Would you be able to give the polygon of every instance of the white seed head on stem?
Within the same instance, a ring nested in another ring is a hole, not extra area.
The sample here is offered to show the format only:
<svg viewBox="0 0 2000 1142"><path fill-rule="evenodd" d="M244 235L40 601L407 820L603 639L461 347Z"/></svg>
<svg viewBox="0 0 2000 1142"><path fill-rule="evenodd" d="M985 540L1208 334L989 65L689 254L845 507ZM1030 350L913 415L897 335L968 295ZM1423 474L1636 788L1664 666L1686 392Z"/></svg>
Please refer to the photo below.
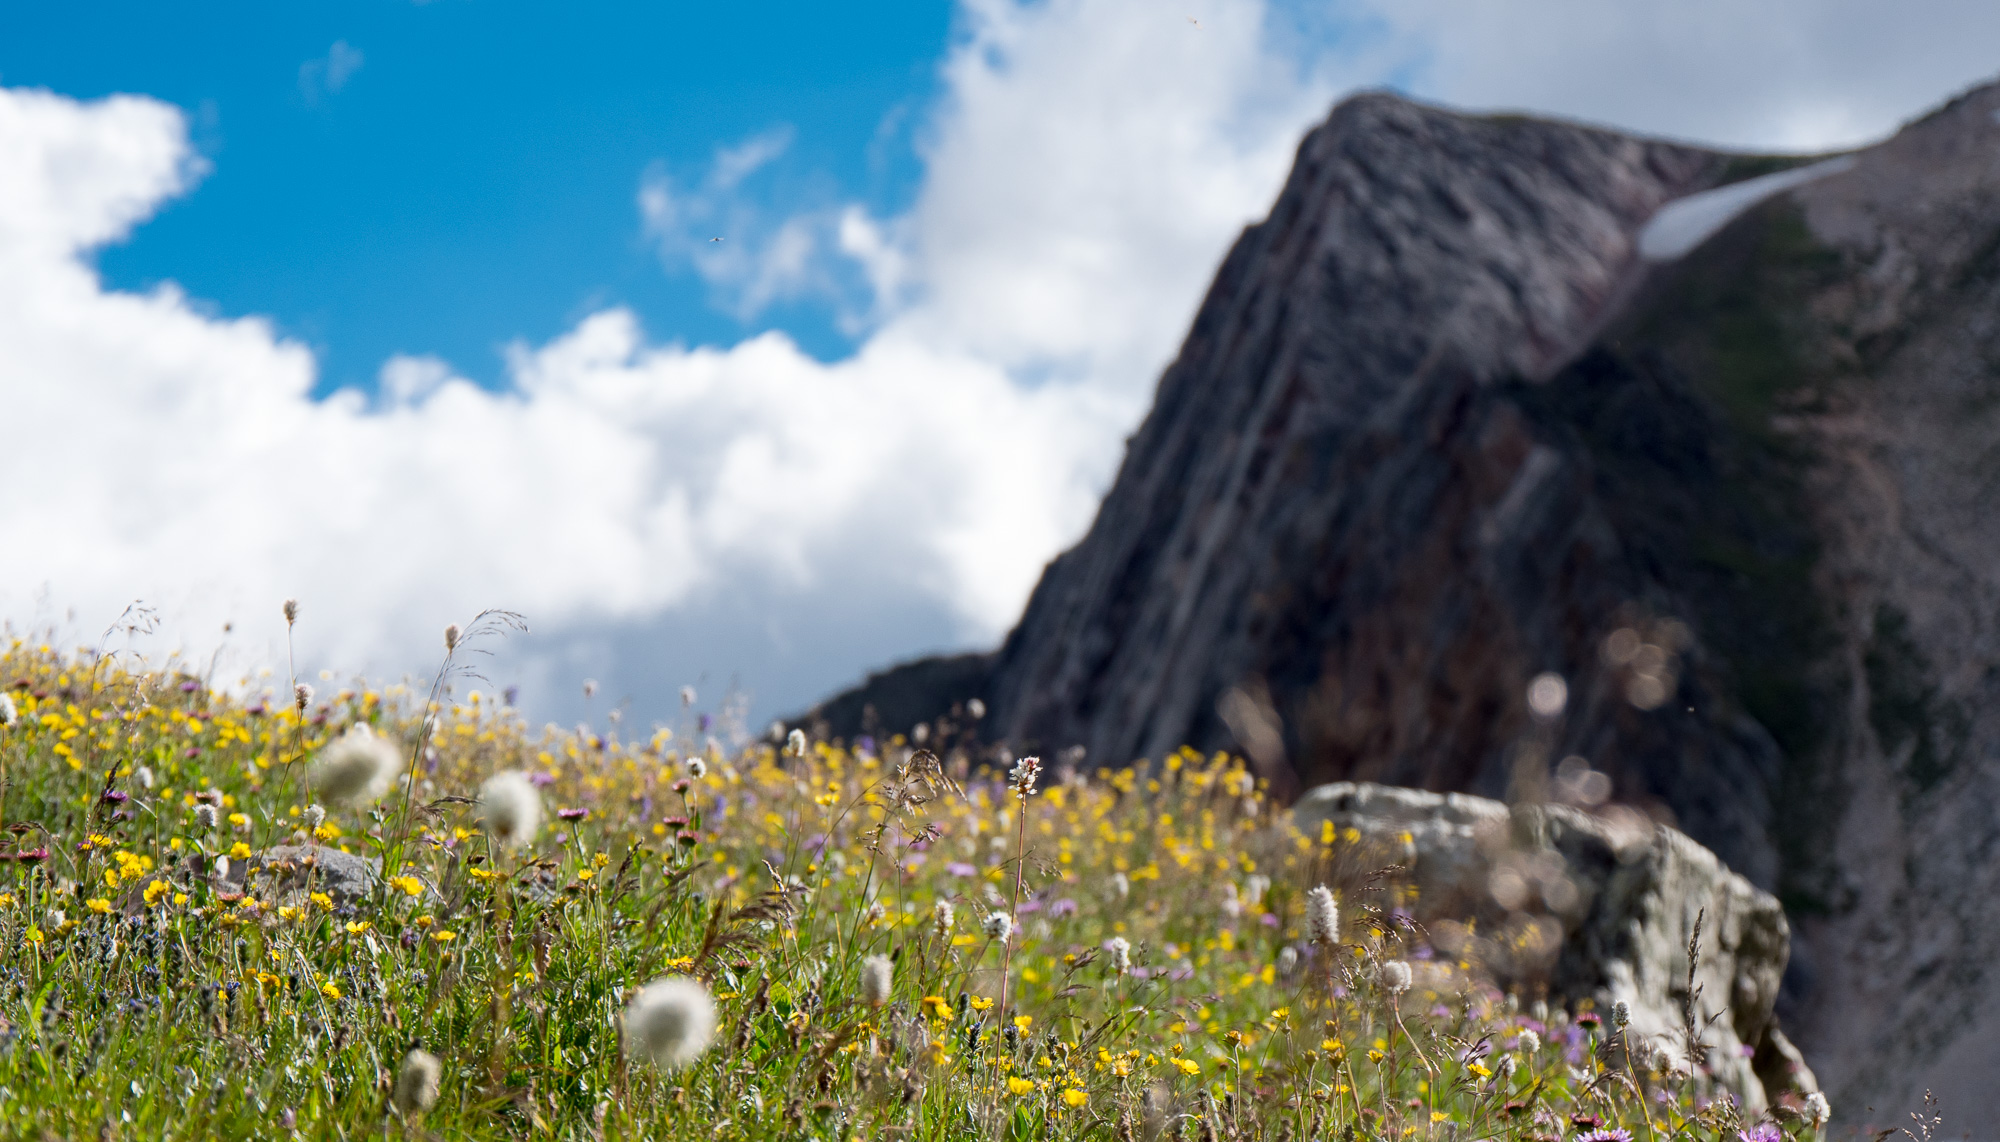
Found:
<svg viewBox="0 0 2000 1142"><path fill-rule="evenodd" d="M320 752L314 763L311 778L314 789L329 802L345 805L366 805L380 799L390 788L402 760L399 747L392 741L376 735L367 723L358 723Z"/></svg>
<svg viewBox="0 0 2000 1142"><path fill-rule="evenodd" d="M808 744L807 738L803 730L799 728L793 728L786 737L786 752L789 756L801 758L806 755Z"/></svg>
<svg viewBox="0 0 2000 1142"><path fill-rule="evenodd" d="M707 775L707 762L699 756L690 756L684 763L686 772L689 778L699 781Z"/></svg>
<svg viewBox="0 0 2000 1142"><path fill-rule="evenodd" d="M393 1098L397 1110L406 1118L430 1110L438 1099L442 1068L441 1060L420 1048L412 1048L404 1057L395 1082Z"/></svg>
<svg viewBox="0 0 2000 1142"><path fill-rule="evenodd" d="M1803 1109L1803 1117L1814 1129L1823 1129L1830 1120L1832 1112L1829 1101L1822 1092L1813 1091L1805 1097Z"/></svg>
<svg viewBox="0 0 2000 1142"><path fill-rule="evenodd" d="M1517 1047L1525 1055L1531 1056L1539 1052L1541 1045L1540 1035L1531 1029L1522 1029L1517 1035Z"/></svg>
<svg viewBox="0 0 2000 1142"><path fill-rule="evenodd" d="M679 1069L693 1061L708 1049L715 1032L715 1006L706 988L697 980L683 975L658 978L641 989L629 1002L624 1013L624 1033L627 1052L665 1070Z"/></svg>
<svg viewBox="0 0 2000 1142"><path fill-rule="evenodd" d="M932 920L934 928L939 936L946 936L950 934L954 926L955 920L955 912L953 904L948 900L940 899L934 903L932 910Z"/></svg>
<svg viewBox="0 0 2000 1142"><path fill-rule="evenodd" d="M1614 1029L1623 1030L1630 1022L1630 1008L1626 1001L1622 1000L1613 1001L1610 1014Z"/></svg>
<svg viewBox="0 0 2000 1142"><path fill-rule="evenodd" d="M15 725L18 719L18 710L11 696L0 692L0 728L11 727Z"/></svg>
<svg viewBox="0 0 2000 1142"><path fill-rule="evenodd" d="M1031 756L1019 758L1009 775L1009 785L1017 797L1024 801L1036 792L1036 785L1042 766L1040 758Z"/></svg>
<svg viewBox="0 0 2000 1142"><path fill-rule="evenodd" d="M539 828L542 814L541 798L532 781L520 770L507 770L489 777L481 786L475 807L475 815L496 842L511 847L516 847L531 841Z"/></svg>
<svg viewBox="0 0 2000 1142"><path fill-rule="evenodd" d="M1412 969L1407 962L1399 960L1385 961L1379 969L1379 981L1389 991L1394 994L1406 992L1411 988L1413 978Z"/></svg>
<svg viewBox="0 0 2000 1142"><path fill-rule="evenodd" d="M863 1002L874 1007L881 1007L889 1001L893 984L893 963L887 955L870 955L862 961L860 976L860 989Z"/></svg>
<svg viewBox="0 0 2000 1142"><path fill-rule="evenodd" d="M1008 913L995 910L986 916L982 925L985 935L990 939L1004 944L1011 936L1014 926L1013 917Z"/></svg>
<svg viewBox="0 0 2000 1142"><path fill-rule="evenodd" d="M1131 944L1125 937L1115 936L1108 943L1113 969L1121 977L1127 974L1131 968L1130 954Z"/></svg>
<svg viewBox="0 0 2000 1142"><path fill-rule="evenodd" d="M309 804L303 812L302 819L308 830L317 830L325 822L326 810L319 804Z"/></svg>
<svg viewBox="0 0 2000 1142"><path fill-rule="evenodd" d="M196 803L193 809L193 814L197 827L204 830L212 830L216 828L219 822L219 815L216 806L207 802Z"/></svg>
<svg viewBox="0 0 2000 1142"><path fill-rule="evenodd" d="M1306 901L1306 923L1308 938L1313 942L1329 948L1339 941L1339 925L1338 906L1329 888L1320 884L1309 891Z"/></svg>

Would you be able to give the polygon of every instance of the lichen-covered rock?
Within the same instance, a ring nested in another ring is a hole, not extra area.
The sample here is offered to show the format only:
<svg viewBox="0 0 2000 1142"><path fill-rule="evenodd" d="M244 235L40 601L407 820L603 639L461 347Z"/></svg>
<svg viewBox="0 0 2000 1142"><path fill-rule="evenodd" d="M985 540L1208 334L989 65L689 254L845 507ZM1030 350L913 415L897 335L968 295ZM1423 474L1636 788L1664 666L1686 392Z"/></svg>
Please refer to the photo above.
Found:
<svg viewBox="0 0 2000 1142"><path fill-rule="evenodd" d="M1776 1027L1773 1012L1789 949L1789 927L1778 900L1750 884L1685 835L1627 811L1595 814L1560 805L1510 806L1480 797L1344 782L1310 789L1294 806L1294 822L1309 835L1318 835L1323 821L1359 834L1358 844L1399 852L1418 890L1418 915L1443 950L1494 967L1502 985L1545 988L1552 997L1629 1005L1631 1043L1660 1046L1684 1066L1688 1061L1684 1033L1690 944L1700 922L1694 1007L1712 1076L1753 1108L1767 1104L1767 1081L1804 1092L1817 1089L1812 1075Z"/></svg>
<svg viewBox="0 0 2000 1142"><path fill-rule="evenodd" d="M309 891L326 893L337 906L363 902L380 884L380 860L359 856L324 845L277 845L242 861L232 861L223 882L229 891L244 892L247 888L261 896L267 893L289 905L303 899Z"/></svg>

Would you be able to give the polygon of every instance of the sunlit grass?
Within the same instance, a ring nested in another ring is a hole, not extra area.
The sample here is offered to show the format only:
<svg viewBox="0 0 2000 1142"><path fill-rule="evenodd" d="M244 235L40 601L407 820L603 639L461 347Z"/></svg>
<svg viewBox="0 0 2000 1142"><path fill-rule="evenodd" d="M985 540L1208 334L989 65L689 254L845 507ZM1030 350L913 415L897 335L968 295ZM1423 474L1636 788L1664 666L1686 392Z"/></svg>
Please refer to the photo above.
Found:
<svg viewBox="0 0 2000 1142"><path fill-rule="evenodd" d="M1357 834L1300 836L1238 761L1183 752L1143 768L1054 773L1026 798L952 748L941 758L899 740L856 747L713 742L697 719L626 741L609 730L534 730L487 694L346 689L310 700L231 698L173 670L140 675L113 663L17 642L0 657L0 681L19 715L0 735L0 816L13 823L0 867L0 1135L174 1138L377 1135L737 1138L1399 1138L1737 1137L1750 1128L1696 1076L1675 1073L1585 1011L1579 1019L1477 985L1477 966L1436 960L1398 906L1409 901L1388 855L1363 851ZM314 808L309 762L337 736L362 722L396 743L415 774L370 806ZM218 871L283 842L386 860L388 875L359 900L335 896L311 869L289 890L255 879L240 896ZM655 1023L629 1043L625 1011L636 990L663 975L697 979L716 1005L712 1040L685 1066L658 1045ZM521 771L542 800L542 827L518 848L493 844L473 799L490 776ZM1338 943L1312 940L1306 892L1323 882L1339 897ZM417 1046L439 1063L429 1109L421 1069L402 1074ZM1796 1115L1780 1117L1788 1136L1814 1136Z"/></svg>

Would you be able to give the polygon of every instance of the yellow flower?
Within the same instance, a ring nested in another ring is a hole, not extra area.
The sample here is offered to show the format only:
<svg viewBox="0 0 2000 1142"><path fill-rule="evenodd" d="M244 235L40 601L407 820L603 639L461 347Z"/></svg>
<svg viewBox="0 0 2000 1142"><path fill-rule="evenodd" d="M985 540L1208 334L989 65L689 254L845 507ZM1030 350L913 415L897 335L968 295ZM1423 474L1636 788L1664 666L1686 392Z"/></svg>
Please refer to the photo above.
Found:
<svg viewBox="0 0 2000 1142"><path fill-rule="evenodd" d="M302 911L298 908L290 906L280 906L279 911L280 919L288 921L297 919Z"/></svg>
<svg viewBox="0 0 2000 1142"><path fill-rule="evenodd" d="M456 933L446 930L440 930L432 934L432 938L439 943L448 943L456 938Z"/></svg>
<svg viewBox="0 0 2000 1142"><path fill-rule="evenodd" d="M329 894L322 892L315 892L310 894L310 902L314 905L329 910L334 906Z"/></svg>
<svg viewBox="0 0 2000 1142"><path fill-rule="evenodd" d="M1432 1111L1430 1118L1431 1123L1440 1123L1449 1121L1450 1117L1447 1113L1438 1111Z"/></svg>
<svg viewBox="0 0 2000 1142"><path fill-rule="evenodd" d="M27 940L32 944L39 945L43 943L45 938L43 932L37 927L31 926L27 929L26 936Z"/></svg>
<svg viewBox="0 0 2000 1142"><path fill-rule="evenodd" d="M162 897L170 891L170 886L163 880L154 880L147 885L143 892L143 900L147 907L154 907L158 905Z"/></svg>
<svg viewBox="0 0 2000 1142"><path fill-rule="evenodd" d="M238 812L228 814L227 820L233 826L240 828L247 827L250 823L249 819L245 814Z"/></svg>
<svg viewBox="0 0 2000 1142"><path fill-rule="evenodd" d="M240 841L232 845L229 855L233 859L248 859L252 854L252 849L248 844Z"/></svg>
<svg viewBox="0 0 2000 1142"><path fill-rule="evenodd" d="M588 881L592 879L594 875L593 870L587 868L579 870L577 876L580 881Z"/></svg>
<svg viewBox="0 0 2000 1142"><path fill-rule="evenodd" d="M1492 1073L1488 1068L1477 1062L1469 1063L1467 1069L1481 1078L1485 1078L1490 1077Z"/></svg>
<svg viewBox="0 0 2000 1142"><path fill-rule="evenodd" d="M1006 1085L1009 1093L1018 1096L1034 1093L1036 1085L1032 1080L1011 1076L1006 1079Z"/></svg>
<svg viewBox="0 0 2000 1142"><path fill-rule="evenodd" d="M991 997L974 996L970 998L969 1005L975 1012L983 1012L993 1007L994 1001Z"/></svg>
<svg viewBox="0 0 2000 1142"><path fill-rule="evenodd" d="M951 1022L954 1018L954 1013L949 1003L944 997L936 995L924 996L921 1002L923 1007L927 1009L931 1017L941 1022Z"/></svg>
<svg viewBox="0 0 2000 1142"><path fill-rule="evenodd" d="M407 875L400 875L389 879L389 883L395 887L400 888L412 897L420 896L424 889L423 881L413 876Z"/></svg>
<svg viewBox="0 0 2000 1142"><path fill-rule="evenodd" d="M314 837L322 842L335 840L341 836L341 831L338 826L331 821L327 821L314 830Z"/></svg>
<svg viewBox="0 0 2000 1142"><path fill-rule="evenodd" d="M322 985L320 989L321 993L327 997L333 999L339 999L343 996L341 992L334 982L329 981Z"/></svg>
<svg viewBox="0 0 2000 1142"><path fill-rule="evenodd" d="M1033 1017L1028 1015L1021 1015L1014 1018L1013 1022L1015 1027L1024 1033L1029 1030L1033 1022Z"/></svg>
<svg viewBox="0 0 2000 1142"><path fill-rule="evenodd" d="M179 906L186 905L189 901L190 897L185 893L175 893L173 897L173 904Z"/></svg>
<svg viewBox="0 0 2000 1142"><path fill-rule="evenodd" d="M85 903L90 912L101 914L109 914L112 910L111 902L107 899L99 898L92 898Z"/></svg>
<svg viewBox="0 0 2000 1142"><path fill-rule="evenodd" d="M1080 1089L1071 1088L1065 1090L1062 1095L1063 1102L1070 1108L1080 1108L1088 1103L1088 1095Z"/></svg>
<svg viewBox="0 0 2000 1142"><path fill-rule="evenodd" d="M1193 1061L1185 1058L1176 1058L1172 1060L1173 1066L1185 1075L1193 1076L1199 1073L1200 1069L1199 1065Z"/></svg>
<svg viewBox="0 0 2000 1142"><path fill-rule="evenodd" d="M475 867L468 870L469 874L475 879L483 881L498 879L503 875L487 868Z"/></svg>
<svg viewBox="0 0 2000 1142"><path fill-rule="evenodd" d="M350 921L345 924L345 929L348 934L353 935L358 935L367 931L371 926L370 922L364 921Z"/></svg>

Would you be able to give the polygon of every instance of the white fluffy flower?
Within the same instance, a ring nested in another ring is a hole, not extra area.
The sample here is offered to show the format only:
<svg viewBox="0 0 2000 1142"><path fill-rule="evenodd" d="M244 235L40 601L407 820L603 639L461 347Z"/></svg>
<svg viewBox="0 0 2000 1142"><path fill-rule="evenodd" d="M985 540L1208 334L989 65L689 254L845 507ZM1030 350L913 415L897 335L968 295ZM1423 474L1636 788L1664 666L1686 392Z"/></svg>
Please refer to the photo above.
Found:
<svg viewBox="0 0 2000 1142"><path fill-rule="evenodd" d="M1407 962L1399 960L1382 962L1379 971L1379 982L1392 993L1401 993L1409 990L1412 985L1412 969Z"/></svg>
<svg viewBox="0 0 2000 1142"><path fill-rule="evenodd" d="M481 786L475 808L475 816L498 843L516 847L532 840L540 825L542 806L539 794L527 776L518 770L508 770L489 777Z"/></svg>
<svg viewBox="0 0 2000 1142"><path fill-rule="evenodd" d="M689 756L684 763L685 771L690 779L700 780L707 775L707 762L699 756Z"/></svg>
<svg viewBox="0 0 2000 1142"><path fill-rule="evenodd" d="M685 976L669 976L654 980L635 995L626 1008L624 1019L625 1040L629 1051L663 1069L677 1069L695 1060L710 1046L715 1030L715 1006L707 990L699 981Z"/></svg>
<svg viewBox="0 0 2000 1142"><path fill-rule="evenodd" d="M420 1048L413 1048L405 1055L395 1082L393 1100L398 1111L406 1117L431 1109L438 1097L442 1067L439 1058Z"/></svg>
<svg viewBox="0 0 2000 1142"><path fill-rule="evenodd" d="M1308 938L1315 943L1330 947L1339 941L1339 921L1337 904L1329 888L1320 884L1309 891L1306 901L1306 925Z"/></svg>
<svg viewBox="0 0 2000 1142"><path fill-rule="evenodd" d="M211 830L217 827L219 820L218 810L212 803L202 802L196 804L193 809L193 814L197 827L204 830Z"/></svg>
<svg viewBox="0 0 2000 1142"><path fill-rule="evenodd" d="M1517 1043L1518 1050L1525 1055L1531 1056L1539 1052L1541 1048L1541 1040L1539 1035L1531 1029L1523 1029L1518 1032Z"/></svg>
<svg viewBox="0 0 2000 1142"><path fill-rule="evenodd" d="M1803 1115L1806 1121L1816 1129L1821 1129L1830 1121L1831 1115L1830 1103L1822 1092L1814 1091L1807 1095L1804 1101Z"/></svg>
<svg viewBox="0 0 2000 1142"><path fill-rule="evenodd" d="M320 752L313 768L311 782L321 796L332 803L354 805L371 803L381 798L390 788L401 762L400 750L392 741L376 735L367 723L358 723Z"/></svg>
<svg viewBox="0 0 2000 1142"><path fill-rule="evenodd" d="M1042 765L1039 757L1027 756L1019 759L1009 774L1009 785L1016 795L1024 800L1035 793L1037 781Z"/></svg>
<svg viewBox="0 0 2000 1142"><path fill-rule="evenodd" d="M1613 1002L1610 1013L1611 1023L1615 1029L1623 1029L1630 1023L1630 1009L1625 1000L1618 1000Z"/></svg>
<svg viewBox="0 0 2000 1142"><path fill-rule="evenodd" d="M326 814L325 809L316 803L307 806L303 812L302 819L308 830L317 830L324 822Z"/></svg>
<svg viewBox="0 0 2000 1142"><path fill-rule="evenodd" d="M1268 876L1261 874L1253 874L1246 878L1243 893L1244 902L1251 907L1261 906L1272 882Z"/></svg>
<svg viewBox="0 0 2000 1142"><path fill-rule="evenodd" d="M893 980L893 963L887 955L870 955L863 960L860 973L860 990L863 1001L871 1006L879 1007L887 1003L891 995Z"/></svg>
<svg viewBox="0 0 2000 1142"><path fill-rule="evenodd" d="M145 790L151 791L155 784L155 775L149 766L141 765L135 769L134 776L138 784Z"/></svg>
<svg viewBox="0 0 2000 1142"><path fill-rule="evenodd" d="M1275 965L1276 972L1280 977L1289 979L1297 971L1300 957L1296 948L1287 944L1278 954Z"/></svg>
<svg viewBox="0 0 2000 1142"><path fill-rule="evenodd" d="M1005 943L1011 935L1014 924L1013 917L1006 912L995 911L988 914L983 921L983 931L989 939Z"/></svg>
<svg viewBox="0 0 2000 1142"><path fill-rule="evenodd" d="M1122 936L1112 937L1108 944L1113 968L1118 975L1122 976L1128 973L1131 967L1130 954L1130 942Z"/></svg>
<svg viewBox="0 0 2000 1142"><path fill-rule="evenodd" d="M940 936L948 935L952 931L955 921L955 914L954 907L950 901L941 899L934 903L932 911L932 919L934 928Z"/></svg>
<svg viewBox="0 0 2000 1142"><path fill-rule="evenodd" d="M795 728L788 733L786 740L786 752L789 756L798 757L804 757L809 746L803 729Z"/></svg>
<svg viewBox="0 0 2000 1142"><path fill-rule="evenodd" d="M1224 881L1223 886L1223 894L1222 909L1227 916L1232 919L1239 918L1243 911L1243 902L1236 885L1230 881Z"/></svg>
<svg viewBox="0 0 2000 1142"><path fill-rule="evenodd" d="M1110 887L1111 895L1118 901L1124 901L1129 897L1130 889L1130 880L1124 872L1115 872L1110 881Z"/></svg>
<svg viewBox="0 0 2000 1142"><path fill-rule="evenodd" d="M11 727L16 724L18 717L17 708L11 696L0 692L0 727Z"/></svg>

